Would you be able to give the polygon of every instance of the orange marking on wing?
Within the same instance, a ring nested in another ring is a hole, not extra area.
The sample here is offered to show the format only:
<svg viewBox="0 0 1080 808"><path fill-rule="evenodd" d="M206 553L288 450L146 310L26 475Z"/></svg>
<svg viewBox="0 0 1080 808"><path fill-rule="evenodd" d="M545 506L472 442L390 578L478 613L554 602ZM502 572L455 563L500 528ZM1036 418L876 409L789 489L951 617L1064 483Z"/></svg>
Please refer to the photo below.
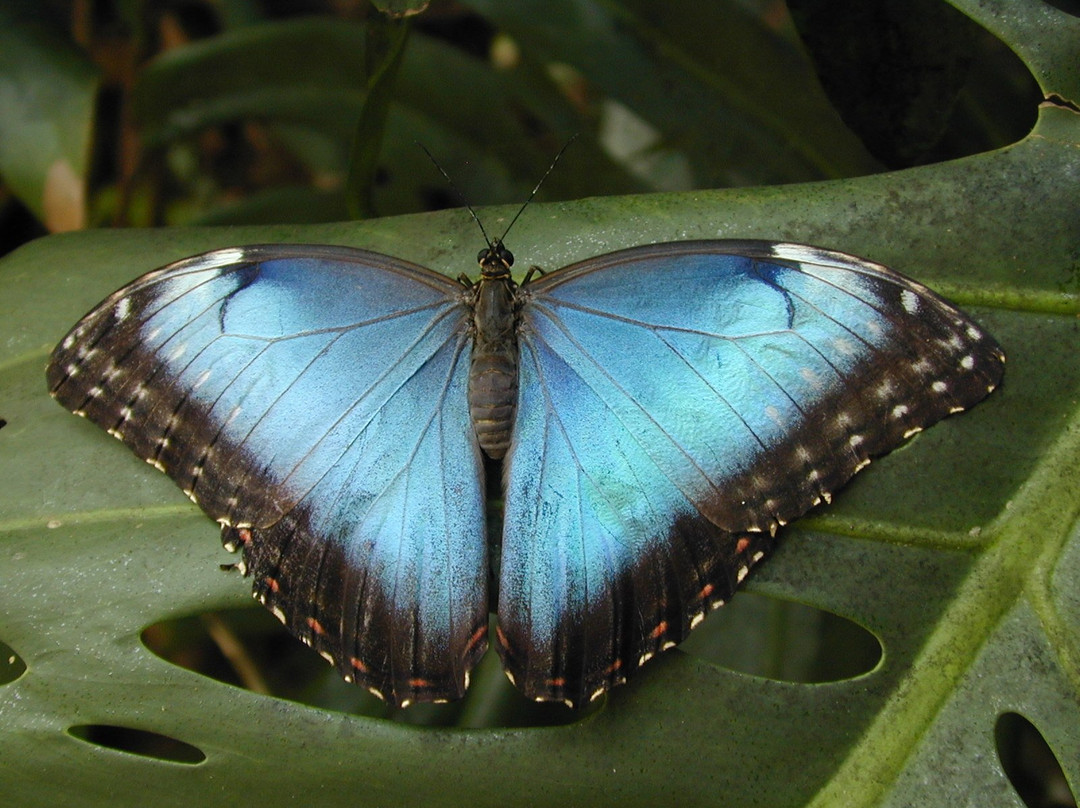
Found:
<svg viewBox="0 0 1080 808"><path fill-rule="evenodd" d="M246 528L241 528L237 530L237 534L242 543L246 545L250 543L252 539L252 535L250 529Z"/></svg>
<svg viewBox="0 0 1080 808"><path fill-rule="evenodd" d="M500 644L503 648L508 648L509 644L507 639L500 626L496 626L496 635L498 640Z"/></svg>
<svg viewBox="0 0 1080 808"><path fill-rule="evenodd" d="M362 674L366 674L369 672L369 668L359 659L355 657L350 657L349 662L352 668L353 668Z"/></svg>
<svg viewBox="0 0 1080 808"><path fill-rule="evenodd" d="M473 634L467 644L466 650L473 648L486 634L488 629L487 625L483 625Z"/></svg>
<svg viewBox="0 0 1080 808"><path fill-rule="evenodd" d="M408 680L409 687L420 688L429 688L433 685L430 681L422 678L413 678Z"/></svg>
<svg viewBox="0 0 1080 808"><path fill-rule="evenodd" d="M274 578L270 576L266 576L264 580L268 588L271 592L277 594L280 590L280 585L278 581Z"/></svg>
<svg viewBox="0 0 1080 808"><path fill-rule="evenodd" d="M750 539L746 537L743 537L738 540L736 547L736 553L739 554L743 553L750 545Z"/></svg>
<svg viewBox="0 0 1080 808"><path fill-rule="evenodd" d="M709 597L712 593L714 589L713 585L710 583L705 586L698 594L698 598L703 600Z"/></svg>
<svg viewBox="0 0 1080 808"><path fill-rule="evenodd" d="M620 669L622 665L622 659L616 659L604 672L605 676L610 675Z"/></svg>
<svg viewBox="0 0 1080 808"><path fill-rule="evenodd" d="M318 635L326 635L326 630L318 620L310 616L306 621L307 625Z"/></svg>
<svg viewBox="0 0 1080 808"><path fill-rule="evenodd" d="M562 677L557 678L548 680L544 683L550 687L564 687L566 684L566 679Z"/></svg>
<svg viewBox="0 0 1080 808"><path fill-rule="evenodd" d="M652 631L649 636L653 639L657 639L667 633L668 627L667 621L661 621Z"/></svg>

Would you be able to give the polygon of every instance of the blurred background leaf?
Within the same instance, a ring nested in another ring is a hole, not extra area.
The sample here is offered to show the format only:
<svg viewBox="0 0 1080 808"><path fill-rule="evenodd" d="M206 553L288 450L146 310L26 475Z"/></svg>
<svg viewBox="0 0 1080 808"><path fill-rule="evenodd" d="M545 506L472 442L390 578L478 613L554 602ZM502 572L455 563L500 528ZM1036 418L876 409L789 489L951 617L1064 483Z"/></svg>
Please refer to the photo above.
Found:
<svg viewBox="0 0 1080 808"><path fill-rule="evenodd" d="M855 176L977 153L1014 142L1032 127L1039 90L1017 56L989 32L939 0L922 0L921 4L793 2L794 20L781 0L730 0L723 3L571 0L401 2L389 20L360 0L44 0L7 0L0 12L0 219L6 233L0 252L41 233L85 226L325 221L437 209L462 203L414 144L422 143L445 165L464 197L476 205L522 201L562 144L581 135L543 190L546 200L638 192L776 184Z"/></svg>
<svg viewBox="0 0 1080 808"><path fill-rule="evenodd" d="M32 0L9 0L0 6L0 172L6 192L19 199L45 227L54 232L77 229L85 226L86 197L90 171L95 103L100 81L100 70L72 41L65 27L66 20L43 3Z"/></svg>

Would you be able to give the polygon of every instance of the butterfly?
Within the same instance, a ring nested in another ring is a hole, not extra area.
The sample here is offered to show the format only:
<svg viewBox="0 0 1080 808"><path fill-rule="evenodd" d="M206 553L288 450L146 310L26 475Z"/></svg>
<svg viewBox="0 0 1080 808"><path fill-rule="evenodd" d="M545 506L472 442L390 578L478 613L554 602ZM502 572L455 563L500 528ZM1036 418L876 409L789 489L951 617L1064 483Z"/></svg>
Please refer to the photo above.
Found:
<svg viewBox="0 0 1080 808"><path fill-rule="evenodd" d="M1003 375L1004 355L996 341L959 310L924 286L870 260L804 245L761 241L689 241L640 246L595 257L517 284L511 277L512 254L496 239L479 253L480 280L453 279L397 258L348 247L276 244L219 249L165 266L118 290L82 319L54 350L47 374L51 393L62 405L101 426L175 481L221 527L225 547L243 552L237 567L253 581L253 594L295 634L335 665L342 675L397 705L459 698L487 645L491 604L497 614L494 642L510 680L531 699L583 704L611 688L659 652L678 644L774 547L777 529L824 501L871 461L943 417L970 407L992 392ZM502 460L504 513L501 541L486 536L484 455Z"/></svg>

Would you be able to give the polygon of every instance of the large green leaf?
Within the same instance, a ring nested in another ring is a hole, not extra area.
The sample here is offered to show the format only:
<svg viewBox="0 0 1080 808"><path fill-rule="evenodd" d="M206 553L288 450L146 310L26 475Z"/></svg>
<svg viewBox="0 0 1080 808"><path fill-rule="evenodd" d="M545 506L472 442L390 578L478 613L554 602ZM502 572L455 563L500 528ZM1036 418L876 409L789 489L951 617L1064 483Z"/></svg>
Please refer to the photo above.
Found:
<svg viewBox="0 0 1080 808"><path fill-rule="evenodd" d="M12 650L0 689L0 782L11 805L164 805L316 802L326 805L940 805L947 799L985 807L1022 804L999 761L994 732L1009 716L1022 715L1048 742L1075 793L1080 791L1080 417L1080 216L1079 24L1043 3L970 1L956 4L1014 46L1032 69L1048 98L1033 133L1014 147L945 164L850 180L782 187L586 200L531 208L514 229L513 245L521 264L552 267L631 244L685 238L758 237L818 243L869 257L917 277L958 301L1000 339L1010 357L1004 386L974 411L936 426L866 471L826 509L788 531L779 551L750 582L758 595L810 604L869 628L885 648L883 660L865 675L833 682L799 683L735 672L680 649L665 654L575 724L547 728L431 729L319 709L230 687L165 662L147 650L139 635L152 622L248 603L247 584L216 569L228 556L219 547L215 528L162 476L48 399L42 375L48 351L78 316L121 283L167 261L217 246L257 241L348 243L400 256L454 275L468 270L479 238L461 211L336 225L84 233L50 237L25 247L0 264L0 518L0 641ZM188 763L127 754L77 737L88 724L159 732L198 749ZM483 713L490 690L480 681L469 696L474 713ZM488 222L506 221L510 209L480 211Z"/></svg>

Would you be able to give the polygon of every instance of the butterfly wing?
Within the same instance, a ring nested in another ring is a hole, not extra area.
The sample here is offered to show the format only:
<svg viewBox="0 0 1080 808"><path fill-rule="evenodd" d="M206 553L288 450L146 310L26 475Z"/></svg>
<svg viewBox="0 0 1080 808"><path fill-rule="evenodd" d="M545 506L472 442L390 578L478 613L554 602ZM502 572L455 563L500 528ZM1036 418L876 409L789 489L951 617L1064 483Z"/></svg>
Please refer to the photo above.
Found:
<svg viewBox="0 0 1080 808"><path fill-rule="evenodd" d="M468 311L461 286L428 270L373 253L342 248L276 245L219 250L154 271L111 296L79 323L55 350L48 372L49 387L60 403L103 427L169 476L222 527L226 546L243 548L242 570L253 577L254 594L299 637L336 664L343 674L396 703L459 697L467 686L468 671L486 648L487 574L481 460L469 421L466 391L469 358Z"/></svg>
<svg viewBox="0 0 1080 808"><path fill-rule="evenodd" d="M962 313L921 285L878 265L845 255L802 246L756 242L690 242L639 248L599 257L544 277L523 288L519 406L509 458L499 603L499 647L509 674L529 697L580 703L602 692L658 651L681 641L706 612L729 598L751 565L769 551L775 529L826 499L874 456L889 451L923 427L982 400L1001 379L1004 357L997 344Z"/></svg>

